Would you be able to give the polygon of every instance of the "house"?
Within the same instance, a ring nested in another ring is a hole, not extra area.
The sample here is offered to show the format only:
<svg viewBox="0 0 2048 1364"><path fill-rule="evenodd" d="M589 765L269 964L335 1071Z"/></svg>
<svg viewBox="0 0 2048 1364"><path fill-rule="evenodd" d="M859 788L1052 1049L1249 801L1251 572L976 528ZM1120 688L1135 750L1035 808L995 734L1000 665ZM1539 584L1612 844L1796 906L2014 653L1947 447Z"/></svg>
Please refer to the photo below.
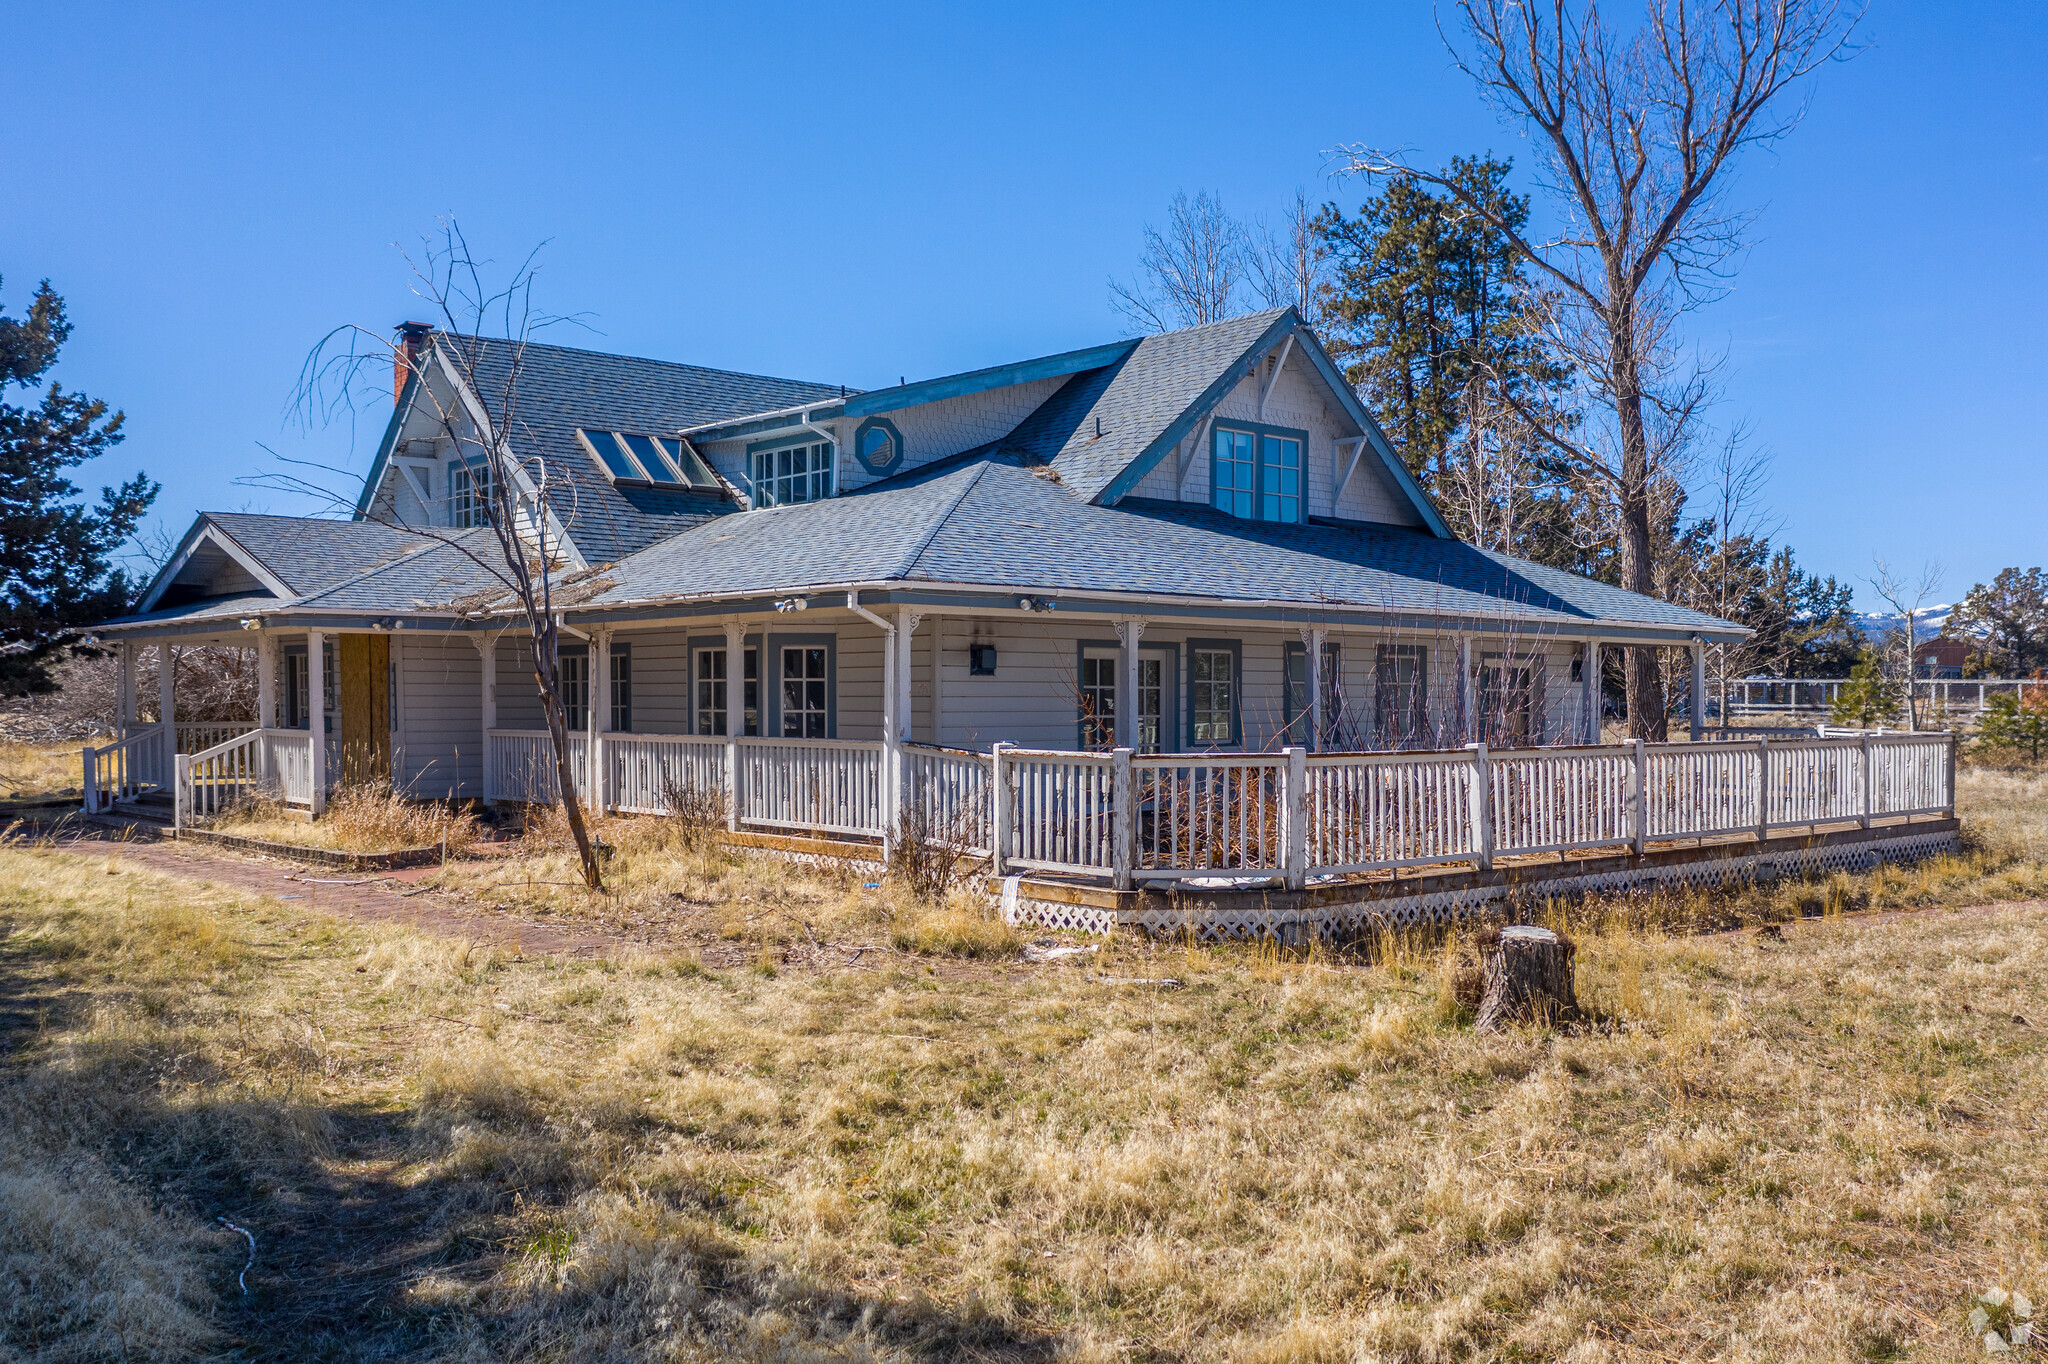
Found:
<svg viewBox="0 0 2048 1364"><path fill-rule="evenodd" d="M407 324L391 419L350 520L208 512L195 521L133 615L99 628L127 659L123 706L133 739L101 790L164 784L172 752L142 726L132 663L138 646L244 645L263 653L261 728L324 737L280 757L289 788L317 807L332 784L387 776L417 796L506 797L530 790L542 715L523 625L489 568L496 545L472 415L492 411L507 431L526 533L558 547L565 696L585 768L607 792L635 754L696 739L924 745L985 752L1000 740L1037 750L1220 753L1534 746L1598 742L1600 648L1659 643L1693 650L1747 633L1729 622L1462 542L1445 523L1297 312L1289 308L871 391L535 344L515 348Z"/></svg>
<svg viewBox="0 0 2048 1364"><path fill-rule="evenodd" d="M1914 651L1914 677L1920 679L1960 679L1969 654L1969 641L1943 636L1938 636L1918 643Z"/></svg>

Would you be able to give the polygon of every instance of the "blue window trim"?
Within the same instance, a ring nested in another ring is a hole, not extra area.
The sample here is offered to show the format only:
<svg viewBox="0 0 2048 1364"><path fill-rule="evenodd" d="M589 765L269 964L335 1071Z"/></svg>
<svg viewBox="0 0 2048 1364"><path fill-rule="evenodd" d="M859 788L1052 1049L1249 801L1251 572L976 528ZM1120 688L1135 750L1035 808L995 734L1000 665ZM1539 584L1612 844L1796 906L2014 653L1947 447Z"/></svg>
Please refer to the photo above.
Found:
<svg viewBox="0 0 2048 1364"><path fill-rule="evenodd" d="M838 462L839 446L837 442L824 439L817 433L803 432L798 434L749 443L745 448L740 483L750 499L754 497L753 458L755 454L799 446L808 447L822 444L827 446L830 487L826 497L835 499L839 493Z"/></svg>
<svg viewBox="0 0 2048 1364"><path fill-rule="evenodd" d="M906 446L900 431L892 421L885 417L875 416L862 421L856 429L852 443L853 455L871 475L882 476L892 473L901 466L905 456ZM865 435L872 430L885 430L892 442L895 456L885 463L877 464L870 461L863 449Z"/></svg>
<svg viewBox="0 0 2048 1364"><path fill-rule="evenodd" d="M1147 642L1141 637L1139 646L1140 654L1151 650L1166 655L1162 672L1161 753L1179 752L1180 714L1180 645L1176 642ZM1123 673L1120 642L1112 639L1078 639L1075 652L1076 714L1074 732L1077 752L1083 747L1085 737L1079 699L1082 664L1088 649L1118 651L1118 705L1124 704L1121 692Z"/></svg>
<svg viewBox="0 0 2048 1364"><path fill-rule="evenodd" d="M727 648L726 636L720 635L688 635L686 653L686 674L687 734L704 735L697 727L697 666L695 660L698 653L713 650L724 652ZM743 726L744 698L743 660L739 671L735 672L732 661L728 659L728 722L735 711L741 713ZM755 631L743 634L742 649L755 649L757 656L757 670L765 653L763 636ZM740 685L739 703L734 705L732 688L735 683ZM765 697L760 710L766 711ZM828 678L831 672L831 665L828 660ZM760 722L766 724L765 712ZM756 678L764 687L766 681Z"/></svg>
<svg viewBox="0 0 2048 1364"><path fill-rule="evenodd" d="M608 647L609 660L607 678L607 733L633 733L632 708L632 641L612 640ZM622 707L618 699L621 681L625 684L625 699ZM620 713L623 708L625 725L619 725ZM620 663L624 659L624 671L622 676Z"/></svg>
<svg viewBox="0 0 2048 1364"><path fill-rule="evenodd" d="M764 737L782 738L781 689L781 650L786 647L824 647L826 651L827 738L837 738L837 686L836 635L829 633L768 634L761 659L762 685L766 694L762 698Z"/></svg>
<svg viewBox="0 0 2048 1364"><path fill-rule="evenodd" d="M820 444L834 445L834 442L826 440L818 434L810 432L803 432L797 434L748 443L745 452L749 456L764 451L774 450L794 446L808 446Z"/></svg>
<svg viewBox="0 0 2048 1364"><path fill-rule="evenodd" d="M1309 464L1309 436L1305 430L1218 417L1212 425L1209 437L1209 505L1215 509L1216 469L1216 435L1224 430L1252 435L1255 455L1254 464L1253 493L1255 514L1263 502L1264 439L1269 437L1296 440L1301 446L1300 489L1297 499L1302 513L1296 521L1277 524L1301 524L1307 520ZM1264 517L1256 514L1250 520L1264 521Z"/></svg>
<svg viewBox="0 0 2048 1364"><path fill-rule="evenodd" d="M1216 750L1242 749L1245 744L1243 721L1242 644L1240 640L1189 638L1186 642L1188 657L1184 731L1190 749L1196 743L1194 698L1196 683L1193 671L1193 659L1196 652L1226 650L1232 655L1231 723L1233 738L1229 744L1209 746Z"/></svg>

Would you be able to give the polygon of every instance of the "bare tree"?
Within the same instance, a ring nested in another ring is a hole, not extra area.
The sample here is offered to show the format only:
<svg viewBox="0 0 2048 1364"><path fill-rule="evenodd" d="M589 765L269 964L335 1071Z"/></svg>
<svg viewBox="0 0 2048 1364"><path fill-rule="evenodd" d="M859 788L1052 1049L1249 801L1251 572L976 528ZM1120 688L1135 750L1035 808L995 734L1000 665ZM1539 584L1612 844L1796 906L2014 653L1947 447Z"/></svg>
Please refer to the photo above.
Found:
<svg viewBox="0 0 2048 1364"><path fill-rule="evenodd" d="M295 395L303 417L328 419L353 410L364 381L395 371L401 388L409 372L415 379L415 411L424 411L463 464L467 485L449 499L464 504L446 527L402 521L373 507L368 515L445 544L481 569L496 586L456 605L480 617L515 608L528 626L532 666L554 752L557 789L589 889L602 890L601 870L578 800L561 684L559 608L605 584L568 568L565 548L563 498L573 498L575 484L541 457L515 455L514 436L525 432L520 405L527 350L533 332L564 320L534 310L535 257L530 255L500 284L489 281L492 262L478 259L454 219L445 219L417 257L406 256L415 278L414 291L440 319L438 325L407 324L396 334L354 324L335 329L308 354ZM353 511L355 499L291 474L251 481L320 496ZM436 366L448 382L432 382Z"/></svg>
<svg viewBox="0 0 2048 1364"><path fill-rule="evenodd" d="M1678 315L1719 294L1750 219L1718 197L1741 152L1786 136L1804 111L1794 92L1822 65L1843 56L1859 13L1839 0L1647 0L1643 22L1632 32L1610 28L1591 0L1458 0L1466 40L1445 42L1504 118L1533 134L1561 226L1548 240L1520 232L1448 174L1415 166L1404 155L1360 145L1342 149L1344 170L1423 181L1451 194L1511 239L1559 295L1557 344L1596 393L1607 419L1568 430L1527 411L1559 459L1605 490L1615 503L1623 586L1654 594L1656 485L1676 481L1671 464L1686 451L1708 390L1703 367L1688 361L1673 331ZM1632 649L1626 687L1632 734L1662 740L1667 732L1662 671L1655 649Z"/></svg>
<svg viewBox="0 0 2048 1364"><path fill-rule="evenodd" d="M1944 568L1936 561L1926 561L1916 574L1908 575L1894 568L1880 555L1874 558L1874 572L1865 580L1901 618L1901 627L1887 652L1895 676L1903 676L1907 702L1909 730L1919 730L1919 715L1914 677L1914 654L1917 647L1917 618L1922 608L1939 588L1944 575Z"/></svg>
<svg viewBox="0 0 2048 1364"><path fill-rule="evenodd" d="M1441 508L1464 527L1466 541L1484 549L1517 553L1521 514L1525 510L1535 472L1531 435L1521 414L1500 399L1495 385L1482 375L1474 377L1464 391L1459 431L1437 485Z"/></svg>
<svg viewBox="0 0 2048 1364"><path fill-rule="evenodd" d="M1184 192L1177 193L1169 207L1168 225L1164 233L1148 224L1140 261L1141 277L1131 284L1110 280L1111 305L1141 330L1157 332L1211 323L1227 317L1246 270L1247 236L1244 227L1226 213L1218 196L1202 190L1191 201Z"/></svg>
<svg viewBox="0 0 2048 1364"><path fill-rule="evenodd" d="M1246 233L1245 259L1253 290L1268 307L1292 306L1312 325L1320 325L1323 292L1328 281L1331 253L1326 235L1318 229L1305 191L1298 189L1277 230L1262 218L1255 229Z"/></svg>

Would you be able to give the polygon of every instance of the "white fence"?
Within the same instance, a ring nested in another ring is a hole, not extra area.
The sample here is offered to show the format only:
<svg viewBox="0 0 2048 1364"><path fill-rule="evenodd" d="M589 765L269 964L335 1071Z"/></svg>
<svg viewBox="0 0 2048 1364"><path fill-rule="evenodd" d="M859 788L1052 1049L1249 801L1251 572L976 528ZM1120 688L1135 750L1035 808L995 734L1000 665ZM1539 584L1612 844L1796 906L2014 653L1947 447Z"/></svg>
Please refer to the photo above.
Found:
<svg viewBox="0 0 2048 1364"><path fill-rule="evenodd" d="M1729 716L1776 714L1825 714L1831 709L1846 681L1842 679L1784 678L1772 677L1729 680L1727 697ZM1990 699L2004 693L2027 697L2048 688L2048 680L2000 678L1960 679L1916 678L1912 685L1917 702L1934 713L1956 716L1973 716L1983 711ZM1710 691L1709 701L1718 705L1718 693Z"/></svg>
<svg viewBox="0 0 2048 1364"><path fill-rule="evenodd" d="M1942 733L1490 751L1482 745L1440 752L1157 755L1028 750L999 743L990 755L904 743L892 751L879 742L626 735L604 736L605 802L611 809L668 812L678 791L721 792L731 802L737 826L894 839L897 810L912 811L926 833L990 855L999 869L1107 879L1122 887L1142 881L1276 879L1297 887L1311 878L1460 862L1487 869L1496 857L1644 847L1655 840L1766 836L1777 830L1951 812L1954 739ZM490 735L488 788L494 799L551 801L556 789L553 750L544 731L496 731ZM584 735L571 741L580 792L588 769Z"/></svg>

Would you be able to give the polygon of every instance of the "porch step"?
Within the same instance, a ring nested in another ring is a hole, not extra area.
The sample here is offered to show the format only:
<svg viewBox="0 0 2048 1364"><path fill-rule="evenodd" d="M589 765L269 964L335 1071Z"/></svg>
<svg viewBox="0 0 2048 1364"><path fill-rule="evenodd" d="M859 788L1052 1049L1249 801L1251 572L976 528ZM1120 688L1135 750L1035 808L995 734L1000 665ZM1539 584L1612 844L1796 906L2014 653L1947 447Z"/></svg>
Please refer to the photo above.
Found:
<svg viewBox="0 0 2048 1364"><path fill-rule="evenodd" d="M167 794L151 792L128 800L120 800L113 803L111 813L168 825L174 821L175 811L173 799Z"/></svg>

